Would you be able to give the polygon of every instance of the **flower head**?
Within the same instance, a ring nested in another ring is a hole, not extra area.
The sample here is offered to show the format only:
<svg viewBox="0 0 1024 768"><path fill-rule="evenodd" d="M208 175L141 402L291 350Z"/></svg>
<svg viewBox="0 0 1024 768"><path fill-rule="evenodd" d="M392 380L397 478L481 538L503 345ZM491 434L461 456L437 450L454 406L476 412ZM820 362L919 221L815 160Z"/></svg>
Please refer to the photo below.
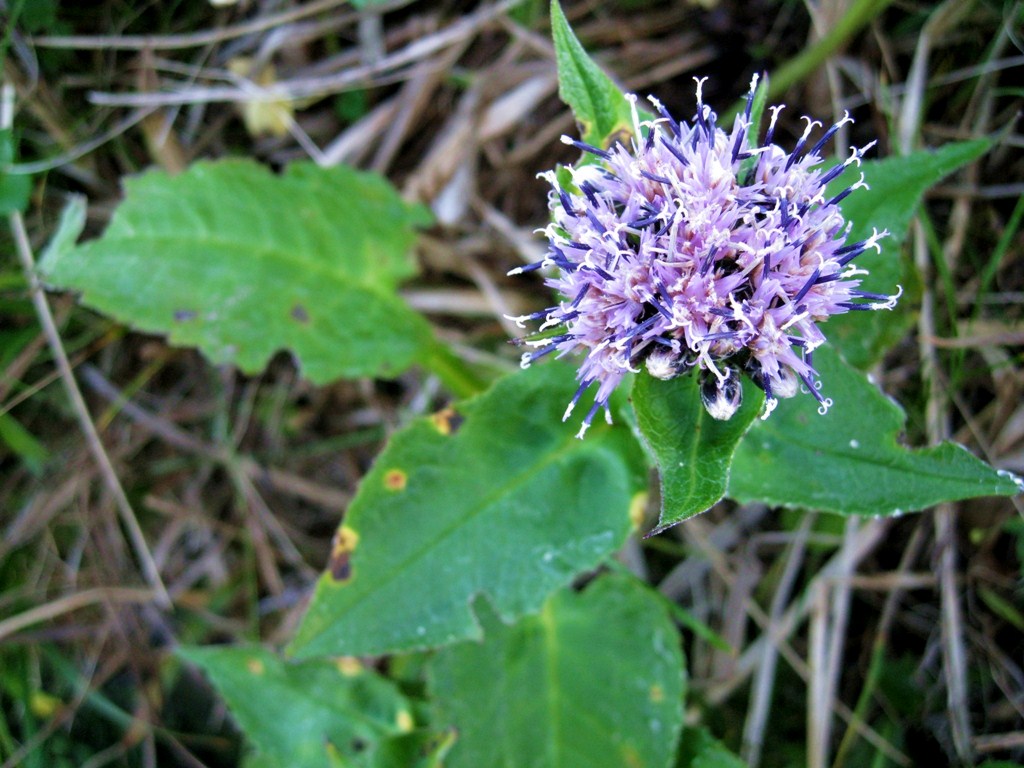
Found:
<svg viewBox="0 0 1024 768"><path fill-rule="evenodd" d="M714 418L729 419L741 404L740 372L745 372L767 394L766 417L779 399L794 396L802 383L819 402L822 414L832 402L821 394L811 352L826 340L817 324L838 313L894 307L896 298L858 290L862 274L851 262L888 233L876 231L867 240L846 244L848 229L838 203L864 184L863 177L834 196L827 196L826 185L860 160L873 141L830 169L823 168L820 151L850 116L833 125L808 149L812 132L821 125L811 120L791 153L772 142L780 107L773 108L763 145L750 150L747 138L757 77L753 78L744 115L740 115L729 134L716 125L716 115L702 100L702 80L697 81L697 112L691 124L677 122L655 99L651 100L660 117L641 121L632 95L634 134L629 147L619 142L606 151L563 136L590 157L568 170L573 184L562 185L552 171L542 175L551 183L552 223L544 230L551 244L544 260L512 270L512 274L554 267L546 283L563 297L556 305L513 321L542 321L537 336L521 341L532 350L523 355L523 368L548 353L586 352L578 371L579 386L566 411L566 419L589 387L597 390L578 436L582 437L598 410L603 408L609 421L608 399L625 374L645 368L653 376L666 380L693 370L701 379L702 400Z"/></svg>

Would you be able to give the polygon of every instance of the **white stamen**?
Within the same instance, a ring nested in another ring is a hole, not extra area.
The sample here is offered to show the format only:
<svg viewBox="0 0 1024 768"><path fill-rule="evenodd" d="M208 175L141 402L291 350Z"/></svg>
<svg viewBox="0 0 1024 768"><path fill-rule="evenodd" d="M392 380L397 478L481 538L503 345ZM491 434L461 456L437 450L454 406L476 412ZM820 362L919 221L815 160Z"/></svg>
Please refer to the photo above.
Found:
<svg viewBox="0 0 1024 768"><path fill-rule="evenodd" d="M785 108L785 105L777 105L769 107L771 114L768 130L768 133L772 133L776 125L779 113Z"/></svg>
<svg viewBox="0 0 1024 768"><path fill-rule="evenodd" d="M698 107L702 107L703 105L702 93L703 83L708 80L708 77L699 78L695 77L693 78L696 83L696 98Z"/></svg>
<svg viewBox="0 0 1024 768"><path fill-rule="evenodd" d="M889 297L887 300L868 304L871 310L890 310L894 309L899 299L903 292L902 285L897 286L898 292L894 295Z"/></svg>
<svg viewBox="0 0 1024 768"><path fill-rule="evenodd" d="M576 402L574 401L570 401L563 415L562 420L563 422L567 421L570 416L575 408Z"/></svg>
<svg viewBox="0 0 1024 768"><path fill-rule="evenodd" d="M808 138L815 127L820 127L823 125L818 121L814 120L807 116L803 116L803 120L807 121L807 125L798 143L804 143Z"/></svg>
<svg viewBox="0 0 1024 768"><path fill-rule="evenodd" d="M625 94L625 97L630 104L632 124L633 122L634 133L638 140L642 137L641 129L641 125L636 104L637 99L636 94L629 94Z"/></svg>

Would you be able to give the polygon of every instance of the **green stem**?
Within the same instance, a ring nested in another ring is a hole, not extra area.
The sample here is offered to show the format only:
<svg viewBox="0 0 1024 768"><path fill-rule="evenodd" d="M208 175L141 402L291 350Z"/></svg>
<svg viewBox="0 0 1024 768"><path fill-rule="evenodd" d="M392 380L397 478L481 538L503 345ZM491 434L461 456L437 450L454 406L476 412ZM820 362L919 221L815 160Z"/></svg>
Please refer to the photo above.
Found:
<svg viewBox="0 0 1024 768"><path fill-rule="evenodd" d="M841 49L858 33L890 4L893 0L857 0L846 13L828 32L821 40L784 64L772 74L768 81L767 90L767 99L773 99L785 92L794 84L806 78L821 67L827 59ZM726 112L720 122L724 125L743 110L746 100L742 100Z"/></svg>
<svg viewBox="0 0 1024 768"><path fill-rule="evenodd" d="M457 355L444 343L436 340L426 349L421 361L423 366L438 377L446 388L456 397L463 399L482 393L490 384L490 380Z"/></svg>

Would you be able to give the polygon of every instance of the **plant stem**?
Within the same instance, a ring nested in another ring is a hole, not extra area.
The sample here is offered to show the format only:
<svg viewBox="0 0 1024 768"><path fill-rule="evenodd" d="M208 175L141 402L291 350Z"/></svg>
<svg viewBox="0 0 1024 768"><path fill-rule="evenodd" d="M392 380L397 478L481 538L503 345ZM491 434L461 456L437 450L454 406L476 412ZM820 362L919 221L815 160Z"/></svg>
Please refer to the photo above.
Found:
<svg viewBox="0 0 1024 768"><path fill-rule="evenodd" d="M147 581L154 591L156 601L161 607L170 608L171 601L132 507L104 448L77 383L37 273L31 247L21 214L16 211L8 216L18 256L28 284L32 302L80 427L105 483L114 498L123 523ZM4 83L0 103L0 127L8 127L13 116L13 88Z"/></svg>
<svg viewBox="0 0 1024 768"><path fill-rule="evenodd" d="M461 399L469 398L484 391L490 384L489 378L481 374L456 354L445 343L435 340L427 350L421 361L423 366L438 377L443 384L452 394Z"/></svg>
<svg viewBox="0 0 1024 768"><path fill-rule="evenodd" d="M822 66L827 59L843 47L859 32L889 5L893 0L857 0L846 13L829 31L823 38L811 47L806 49L776 70L767 81L767 100L775 99L795 84L806 79ZM741 112L746 102L742 100L725 112L719 123L724 125Z"/></svg>

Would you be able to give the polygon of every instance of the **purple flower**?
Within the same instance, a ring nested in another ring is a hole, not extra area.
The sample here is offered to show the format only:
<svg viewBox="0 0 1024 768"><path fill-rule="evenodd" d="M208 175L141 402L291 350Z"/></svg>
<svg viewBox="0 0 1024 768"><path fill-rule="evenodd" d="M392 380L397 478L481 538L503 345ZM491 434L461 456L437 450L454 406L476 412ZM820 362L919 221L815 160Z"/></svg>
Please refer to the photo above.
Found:
<svg viewBox="0 0 1024 768"><path fill-rule="evenodd" d="M876 231L865 241L845 244L848 226L837 203L864 184L863 177L835 196L826 197L826 185L859 160L873 142L829 170L822 169L821 149L850 118L847 114L807 149L812 131L821 124L811 121L791 153L772 142L780 107L773 107L763 146L749 150L747 136L757 77L753 78L745 113L737 118L730 134L716 126L716 115L702 100L702 80L697 81L697 112L692 124L677 123L658 101L650 99L661 117L640 121L632 95L634 135L629 148L618 142L607 151L563 136L590 156L569 171L573 185L562 186L553 171L542 175L551 183L552 223L544 230L551 244L545 258L509 274L554 268L546 283L564 298L555 306L514 319L522 328L525 321L542 321L536 336L519 342L532 348L522 359L523 368L548 353L586 352L578 371L579 386L566 411L566 420L586 390L596 385L596 394L578 435L581 439L599 408L610 422L609 397L625 375L644 367L656 378L669 379L695 369L706 410L717 419L730 419L741 403L740 371L746 372L767 395L765 418L780 398L792 397L803 383L825 412L832 402L821 395L811 352L826 340L817 323L850 310L893 308L897 297L859 291L861 271L852 260L889 233Z"/></svg>

